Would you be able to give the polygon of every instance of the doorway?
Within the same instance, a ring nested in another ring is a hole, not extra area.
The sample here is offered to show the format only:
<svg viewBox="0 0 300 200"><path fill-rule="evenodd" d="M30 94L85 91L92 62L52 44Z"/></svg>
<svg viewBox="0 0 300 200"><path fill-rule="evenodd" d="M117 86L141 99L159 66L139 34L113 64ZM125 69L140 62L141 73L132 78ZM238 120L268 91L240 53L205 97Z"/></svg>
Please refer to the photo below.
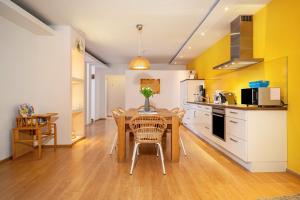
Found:
<svg viewBox="0 0 300 200"><path fill-rule="evenodd" d="M123 75L107 75L106 78L106 82L107 104L107 116L111 117L112 115L111 113L113 109L119 107L124 108L125 106L125 76Z"/></svg>

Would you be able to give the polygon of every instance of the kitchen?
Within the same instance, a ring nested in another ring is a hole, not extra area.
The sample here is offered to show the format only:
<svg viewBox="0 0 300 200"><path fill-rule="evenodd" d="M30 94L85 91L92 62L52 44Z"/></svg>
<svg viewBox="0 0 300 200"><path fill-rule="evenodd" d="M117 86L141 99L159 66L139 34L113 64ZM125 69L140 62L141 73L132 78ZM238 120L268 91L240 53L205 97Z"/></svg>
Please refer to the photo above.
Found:
<svg viewBox="0 0 300 200"><path fill-rule="evenodd" d="M55 0L50 1L20 0L0 0L0 52L0 78L2 90L0 121L0 199L198 199L220 199L287 200L300 198L300 128L299 124L300 100L299 86L300 0L177 0L167 1L151 0L81 1Z"/></svg>
<svg viewBox="0 0 300 200"><path fill-rule="evenodd" d="M230 44L230 53L231 57L230 61L224 63L213 67L212 73L218 74L205 79L195 79L195 71L190 71L190 78L181 82L181 106L187 111L183 121L184 126L190 130L199 137L216 148L247 169L252 172L281 172L286 170L287 166L287 75L286 70L287 70L286 57L265 62L262 66L263 59L259 58L253 58L253 23L252 16L239 16L231 23ZM258 76L258 70L264 70L263 78L268 77L268 81L254 81ZM235 88L228 87L228 82L232 81L240 84L235 84ZM238 72L241 78L235 77ZM202 71L198 71L200 76ZM272 86L268 87L271 82Z"/></svg>

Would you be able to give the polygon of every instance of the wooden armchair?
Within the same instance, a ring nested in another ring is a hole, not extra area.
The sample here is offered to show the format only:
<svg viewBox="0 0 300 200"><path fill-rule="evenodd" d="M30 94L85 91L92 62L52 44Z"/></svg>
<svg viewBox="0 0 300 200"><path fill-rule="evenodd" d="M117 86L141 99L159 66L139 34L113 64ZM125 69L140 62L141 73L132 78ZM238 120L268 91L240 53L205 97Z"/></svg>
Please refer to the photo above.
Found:
<svg viewBox="0 0 300 200"><path fill-rule="evenodd" d="M57 119L57 113L37 114L32 113L29 115L23 114L25 113L20 112L20 116L16 116L16 126L13 130L12 143L13 159L17 158L17 144L21 143L27 145L34 147L37 141L38 150L38 154L39 160L41 157L41 151L43 140L50 139L54 138L54 150L56 150L57 140L57 131L55 122Z"/></svg>

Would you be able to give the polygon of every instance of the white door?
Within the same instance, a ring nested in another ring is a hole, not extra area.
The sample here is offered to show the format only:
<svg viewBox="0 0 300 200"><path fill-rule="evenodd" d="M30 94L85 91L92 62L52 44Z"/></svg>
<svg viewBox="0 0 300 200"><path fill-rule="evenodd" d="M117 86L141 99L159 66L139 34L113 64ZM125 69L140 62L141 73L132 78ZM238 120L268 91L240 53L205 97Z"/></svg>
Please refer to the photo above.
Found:
<svg viewBox="0 0 300 200"><path fill-rule="evenodd" d="M108 75L107 77L106 75L107 93L107 116L111 116L111 112L113 109L118 107L125 108L125 76L123 75Z"/></svg>

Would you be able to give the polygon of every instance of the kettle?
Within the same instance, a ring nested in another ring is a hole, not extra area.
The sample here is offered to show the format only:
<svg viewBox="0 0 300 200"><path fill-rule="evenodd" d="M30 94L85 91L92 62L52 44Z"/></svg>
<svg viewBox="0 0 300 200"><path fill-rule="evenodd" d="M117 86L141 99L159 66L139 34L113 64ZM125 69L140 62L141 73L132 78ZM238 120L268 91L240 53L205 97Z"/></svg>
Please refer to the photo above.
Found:
<svg viewBox="0 0 300 200"><path fill-rule="evenodd" d="M214 103L217 104L222 104L226 102L226 98L225 97L222 93L223 92L218 90L215 92L214 99Z"/></svg>
<svg viewBox="0 0 300 200"><path fill-rule="evenodd" d="M232 104L232 105L236 104L235 98L234 94L230 92L216 91L215 95L214 96L214 103L217 104Z"/></svg>

